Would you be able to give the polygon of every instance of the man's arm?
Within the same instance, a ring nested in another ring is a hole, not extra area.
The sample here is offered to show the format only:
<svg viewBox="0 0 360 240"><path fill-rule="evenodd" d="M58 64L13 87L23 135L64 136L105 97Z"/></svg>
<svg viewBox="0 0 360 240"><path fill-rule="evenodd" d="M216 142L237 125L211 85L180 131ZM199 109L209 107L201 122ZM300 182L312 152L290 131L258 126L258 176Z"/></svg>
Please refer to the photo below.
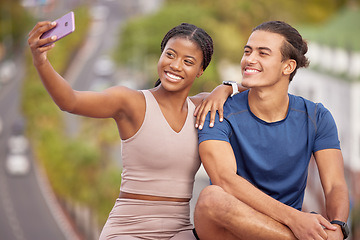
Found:
<svg viewBox="0 0 360 240"><path fill-rule="evenodd" d="M314 156L317 164L322 185L324 191L326 207L326 212L327 216L330 221L335 220L339 220L346 223L349 215L349 193L344 174L344 164L342 154L340 150L336 149L326 149L315 152ZM338 227L336 233L342 235L339 225L334 225Z"/></svg>
<svg viewBox="0 0 360 240"><path fill-rule="evenodd" d="M302 239L316 239L320 236L326 239L326 233L323 228L323 226L333 230L337 228L333 226L324 218L318 214L303 213L272 198L258 189L249 182L235 173L237 168L234 154L231 146L228 142L215 140L207 140L199 144L199 151L202 162L213 184L221 187L226 191L254 209L289 227L297 238Z"/></svg>

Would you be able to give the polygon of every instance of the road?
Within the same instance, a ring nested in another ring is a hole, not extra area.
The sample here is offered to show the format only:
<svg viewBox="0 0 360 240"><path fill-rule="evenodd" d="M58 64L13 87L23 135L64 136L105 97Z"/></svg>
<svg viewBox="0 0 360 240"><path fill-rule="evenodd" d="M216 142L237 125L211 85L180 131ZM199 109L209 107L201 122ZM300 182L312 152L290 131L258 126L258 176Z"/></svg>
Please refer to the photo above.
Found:
<svg viewBox="0 0 360 240"><path fill-rule="evenodd" d="M24 176L13 176L8 174L5 169L5 160L8 152L7 145L8 138L12 135L12 124L22 118L20 108L21 90L21 86L24 76L23 64L20 57L17 63L17 73L15 77L0 89L0 115L3 125L3 130L0 134L0 239L10 240L43 239L61 240L68 239L77 239L62 212L57 204L52 192L36 166L31 152L28 154L31 164L30 172ZM76 65L80 71L75 73L76 78L73 78L74 88L82 90L89 88L90 84L94 81L93 66L97 56L104 54L113 45L116 40L114 33L117 33L118 24L126 17L125 12L129 8L124 8L117 1L104 1L104 5L106 10L105 19L101 19L97 21L91 34L89 44L91 51L87 48L88 56L87 61L82 58L80 66ZM76 81L82 79L86 81ZM120 12L123 8L124 12Z"/></svg>
<svg viewBox="0 0 360 240"><path fill-rule="evenodd" d="M17 63L17 71L16 75L11 81L1 88L0 95L0 115L3 122L3 130L0 136L0 239L13 240L38 239L52 239L61 240L66 239L64 234L53 217L53 214L49 208L48 201L43 196L43 189L40 188L38 178L36 177L33 159L31 153L28 154L31 164L30 172L24 176L11 176L5 169L5 160L8 152L7 145L7 140L12 134L12 127L13 123L18 121L21 117L20 108L21 86L24 74L21 58Z"/></svg>

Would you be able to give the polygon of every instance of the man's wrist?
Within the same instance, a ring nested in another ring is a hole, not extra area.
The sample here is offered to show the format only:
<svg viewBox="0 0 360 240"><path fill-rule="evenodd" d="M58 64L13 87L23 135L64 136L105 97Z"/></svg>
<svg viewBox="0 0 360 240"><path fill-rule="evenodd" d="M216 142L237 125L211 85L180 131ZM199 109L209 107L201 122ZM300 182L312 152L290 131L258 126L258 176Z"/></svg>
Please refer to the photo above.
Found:
<svg viewBox="0 0 360 240"><path fill-rule="evenodd" d="M341 231L342 231L344 239L346 239L347 238L349 234L349 230L348 226L346 222L343 222L338 220L334 220L329 223L334 224L335 224L339 226Z"/></svg>

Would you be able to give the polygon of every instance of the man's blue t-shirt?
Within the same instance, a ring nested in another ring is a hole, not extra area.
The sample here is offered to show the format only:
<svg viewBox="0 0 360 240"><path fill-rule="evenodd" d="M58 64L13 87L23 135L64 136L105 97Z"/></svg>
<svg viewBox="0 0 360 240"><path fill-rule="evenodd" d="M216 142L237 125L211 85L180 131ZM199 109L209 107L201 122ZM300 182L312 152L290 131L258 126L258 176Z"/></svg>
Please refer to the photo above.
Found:
<svg viewBox="0 0 360 240"><path fill-rule="evenodd" d="M207 140L219 140L229 142L233 149L237 165L237 174L245 178L262 191L285 204L301 210L302 206L307 179L308 167L312 153L325 149L340 149L336 124L330 112L321 103L314 103L301 97L289 94L289 106L286 118L277 122L268 123L256 117L250 110L248 103L248 90L228 99L224 106L224 121L221 123L217 114L214 128L209 128L209 115L208 115L203 129L198 131L200 143Z"/></svg>

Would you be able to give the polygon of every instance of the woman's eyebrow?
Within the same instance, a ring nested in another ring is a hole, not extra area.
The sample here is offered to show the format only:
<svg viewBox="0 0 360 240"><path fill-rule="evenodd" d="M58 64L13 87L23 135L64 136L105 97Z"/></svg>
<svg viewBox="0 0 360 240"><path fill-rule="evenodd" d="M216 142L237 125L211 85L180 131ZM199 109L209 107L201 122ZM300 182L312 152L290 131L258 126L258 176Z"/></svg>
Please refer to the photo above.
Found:
<svg viewBox="0 0 360 240"><path fill-rule="evenodd" d="M195 60L196 62L196 58L193 56L189 55L185 55L186 58L190 58Z"/></svg>
<svg viewBox="0 0 360 240"><path fill-rule="evenodd" d="M186 58L191 58L195 60L196 62L197 59L193 56L189 55L185 55ZM174 49L170 47L168 48L166 49L169 50L170 50L176 53L178 52Z"/></svg>

